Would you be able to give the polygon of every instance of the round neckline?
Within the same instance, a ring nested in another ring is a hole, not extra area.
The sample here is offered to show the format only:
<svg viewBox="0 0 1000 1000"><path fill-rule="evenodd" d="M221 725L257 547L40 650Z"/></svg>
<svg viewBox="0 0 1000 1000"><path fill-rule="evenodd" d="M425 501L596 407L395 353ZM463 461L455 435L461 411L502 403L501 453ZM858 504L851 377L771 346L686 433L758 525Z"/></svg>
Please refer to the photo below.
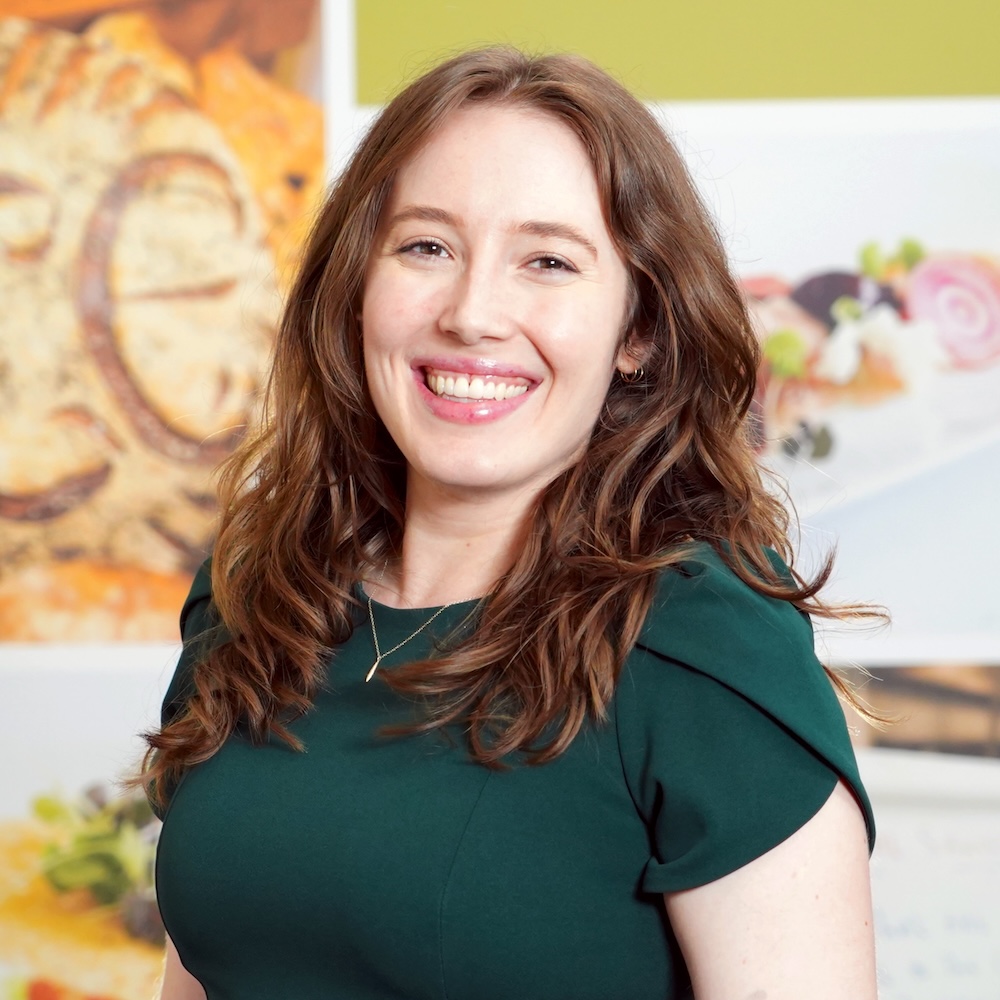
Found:
<svg viewBox="0 0 1000 1000"><path fill-rule="evenodd" d="M412 632L412 644L408 642L398 654L405 658L421 658L420 650L430 648L427 643L436 648L443 642L449 645L466 637L475 627L482 599L470 599L450 605L413 608L395 608L371 599L371 616L377 624L378 634L383 647L387 649ZM359 581L355 586L360 605L356 613L356 626L371 632L368 609L369 598ZM384 664L380 669L392 668L389 664Z"/></svg>
<svg viewBox="0 0 1000 1000"><path fill-rule="evenodd" d="M486 597L471 598L445 605L397 608L383 603L369 596L364 589L362 582L358 581L354 586L362 604L367 605L369 601L374 612L383 616L404 615L429 615L445 609L449 611L465 608L470 609L483 601Z"/></svg>

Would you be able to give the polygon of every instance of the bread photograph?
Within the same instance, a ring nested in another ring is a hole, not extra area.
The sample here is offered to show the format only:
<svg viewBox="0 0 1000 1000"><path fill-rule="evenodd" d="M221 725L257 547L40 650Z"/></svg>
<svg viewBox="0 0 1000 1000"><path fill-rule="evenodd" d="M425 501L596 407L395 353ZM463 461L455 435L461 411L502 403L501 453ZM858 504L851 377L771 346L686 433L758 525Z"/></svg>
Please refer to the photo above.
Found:
<svg viewBox="0 0 1000 1000"><path fill-rule="evenodd" d="M171 641L176 637L176 614L194 571L211 543L215 512L212 468L231 451L255 412L281 301L323 179L322 113L315 96L296 89L295 80L317 72L318 7L314 2L276 5L259 2L93 3L60 1L0 5L24 16L0 16L0 298L0 510L0 642Z"/></svg>

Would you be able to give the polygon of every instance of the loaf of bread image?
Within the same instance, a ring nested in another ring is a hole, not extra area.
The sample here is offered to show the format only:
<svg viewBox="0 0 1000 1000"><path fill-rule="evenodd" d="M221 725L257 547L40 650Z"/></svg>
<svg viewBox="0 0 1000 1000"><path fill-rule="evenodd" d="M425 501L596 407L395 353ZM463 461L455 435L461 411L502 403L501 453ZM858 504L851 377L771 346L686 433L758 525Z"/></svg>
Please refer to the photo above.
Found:
<svg viewBox="0 0 1000 1000"><path fill-rule="evenodd" d="M154 65L215 123L244 168L262 218L267 244L274 255L279 283L286 290L293 279L302 245L324 186L323 115L317 103L260 71L240 48L238 38L228 38L218 45L202 50L203 37L179 39L195 50L190 60L164 40L160 28L180 28L175 22L163 23L168 13L161 7L155 11L112 12L101 17L87 28L85 37L101 45L110 45ZM253 12L269 22L258 29L273 34L277 15L290 39L299 37L308 27L307 5L298 0L277 7L258 4Z"/></svg>
<svg viewBox="0 0 1000 1000"><path fill-rule="evenodd" d="M212 535L215 513L212 468L233 449L254 412L279 307L274 260L246 171L217 124L199 108L175 71L105 42L16 18L0 18L0 302L0 635L0 639L57 641L175 639L177 607Z"/></svg>

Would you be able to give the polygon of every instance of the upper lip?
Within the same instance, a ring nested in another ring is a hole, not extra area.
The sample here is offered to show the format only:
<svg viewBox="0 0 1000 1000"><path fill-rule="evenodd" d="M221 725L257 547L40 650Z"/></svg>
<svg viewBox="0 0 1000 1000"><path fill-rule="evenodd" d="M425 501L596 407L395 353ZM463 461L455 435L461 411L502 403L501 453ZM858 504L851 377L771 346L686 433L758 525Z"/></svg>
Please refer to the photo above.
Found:
<svg viewBox="0 0 1000 1000"><path fill-rule="evenodd" d="M424 371L432 369L442 372L449 372L487 377L489 376L524 379L533 385L541 381L539 376L522 367L492 359L478 358L473 359L465 358L436 356L416 358L412 363L412 367Z"/></svg>

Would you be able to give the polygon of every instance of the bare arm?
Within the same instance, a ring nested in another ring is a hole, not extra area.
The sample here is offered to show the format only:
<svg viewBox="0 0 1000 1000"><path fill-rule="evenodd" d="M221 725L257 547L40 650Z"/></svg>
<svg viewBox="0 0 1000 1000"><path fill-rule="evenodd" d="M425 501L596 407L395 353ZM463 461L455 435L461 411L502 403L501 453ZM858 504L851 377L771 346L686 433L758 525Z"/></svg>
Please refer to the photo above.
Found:
<svg viewBox="0 0 1000 1000"><path fill-rule="evenodd" d="M196 978L191 975L182 965L173 943L167 937L166 957L162 984L158 1000L206 1000L206 993Z"/></svg>
<svg viewBox="0 0 1000 1000"><path fill-rule="evenodd" d="M763 856L719 880L697 888L664 895L668 914L690 971L696 1000L877 1000L867 842L863 817L850 791L841 782L818 813L796 833Z"/></svg>

